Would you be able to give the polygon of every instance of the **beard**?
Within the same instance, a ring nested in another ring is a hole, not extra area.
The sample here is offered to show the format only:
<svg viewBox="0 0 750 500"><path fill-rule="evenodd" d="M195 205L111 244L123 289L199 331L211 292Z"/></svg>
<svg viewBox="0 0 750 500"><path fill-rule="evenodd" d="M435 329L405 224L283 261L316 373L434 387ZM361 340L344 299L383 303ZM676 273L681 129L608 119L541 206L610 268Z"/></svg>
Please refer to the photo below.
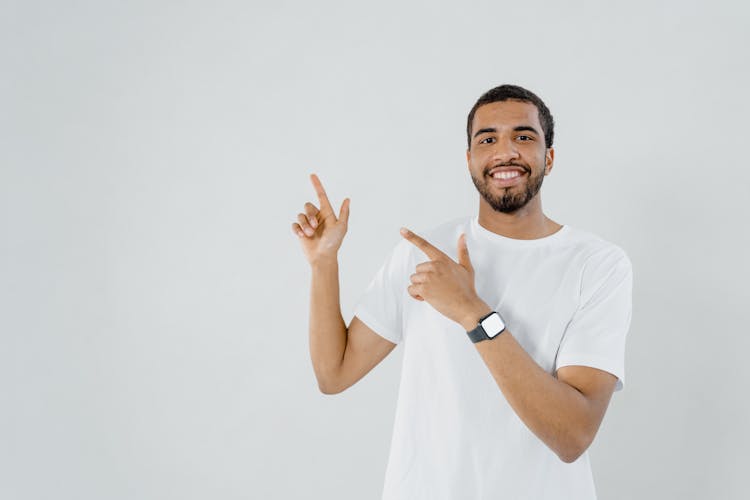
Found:
<svg viewBox="0 0 750 500"><path fill-rule="evenodd" d="M485 173L483 179L476 178L472 172L471 176L472 180L479 193L482 197L495 211L505 213L513 213L525 206L539 191L543 183L544 171L542 168L537 176L530 175L523 184L509 187L499 188L492 186L488 175Z"/></svg>

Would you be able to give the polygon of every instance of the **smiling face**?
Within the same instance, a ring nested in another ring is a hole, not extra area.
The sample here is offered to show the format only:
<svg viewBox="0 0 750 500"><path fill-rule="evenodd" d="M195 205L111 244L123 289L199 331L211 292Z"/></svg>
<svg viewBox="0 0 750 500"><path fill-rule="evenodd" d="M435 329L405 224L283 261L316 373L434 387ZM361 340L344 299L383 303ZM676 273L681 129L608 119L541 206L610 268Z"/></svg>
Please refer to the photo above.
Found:
<svg viewBox="0 0 750 500"><path fill-rule="evenodd" d="M468 167L474 184L484 201L495 211L505 213L513 213L524 207L535 198L541 187L544 176L548 174L552 167L554 152L553 148L546 148L543 130L539 121L537 108L532 103L513 100L507 100L483 105L476 109L472 124L470 148L467 152Z"/></svg>

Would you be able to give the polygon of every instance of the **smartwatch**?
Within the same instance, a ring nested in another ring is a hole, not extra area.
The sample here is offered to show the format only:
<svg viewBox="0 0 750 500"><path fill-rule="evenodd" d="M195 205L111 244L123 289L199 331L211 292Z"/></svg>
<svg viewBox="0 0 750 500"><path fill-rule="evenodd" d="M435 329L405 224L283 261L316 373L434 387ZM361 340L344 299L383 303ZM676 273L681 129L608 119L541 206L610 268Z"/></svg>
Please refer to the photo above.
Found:
<svg viewBox="0 0 750 500"><path fill-rule="evenodd" d="M479 319L477 327L467 333L472 342L475 343L485 340L493 339L505 330L506 324L497 311L492 311L480 319Z"/></svg>

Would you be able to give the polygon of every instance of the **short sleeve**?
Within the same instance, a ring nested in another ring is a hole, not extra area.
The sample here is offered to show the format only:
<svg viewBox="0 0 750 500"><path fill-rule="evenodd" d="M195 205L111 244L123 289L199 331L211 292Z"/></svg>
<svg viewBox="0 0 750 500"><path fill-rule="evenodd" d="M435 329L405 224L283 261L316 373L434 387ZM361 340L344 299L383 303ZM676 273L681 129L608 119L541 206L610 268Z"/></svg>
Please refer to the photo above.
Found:
<svg viewBox="0 0 750 500"><path fill-rule="evenodd" d="M378 334L388 340L397 344L403 340L403 309L404 295L409 283L407 267L410 249L408 240L402 239L395 246L356 303L354 309L354 315Z"/></svg>
<svg viewBox="0 0 750 500"><path fill-rule="evenodd" d="M632 285L633 281L632 264L626 254L618 247L592 255L584 265L579 306L574 314L565 331L559 348L555 366L555 371L563 366L578 365L594 367L611 373L618 378L614 391L619 391L624 387L625 373L625 344L630 325L632 312Z"/></svg>

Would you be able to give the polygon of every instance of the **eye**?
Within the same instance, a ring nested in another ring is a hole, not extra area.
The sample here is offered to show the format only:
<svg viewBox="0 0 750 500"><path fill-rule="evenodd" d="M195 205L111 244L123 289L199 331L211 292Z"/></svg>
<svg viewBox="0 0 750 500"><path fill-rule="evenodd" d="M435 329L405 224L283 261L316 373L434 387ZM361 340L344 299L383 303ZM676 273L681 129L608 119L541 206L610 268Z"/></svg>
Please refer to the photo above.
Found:
<svg viewBox="0 0 750 500"><path fill-rule="evenodd" d="M533 140L534 139L530 136L526 135L517 136L520 138L525 138L529 140ZM526 142L525 140L524 142Z"/></svg>
<svg viewBox="0 0 750 500"><path fill-rule="evenodd" d="M480 144L489 139L493 139L492 137L488 137L479 141Z"/></svg>

